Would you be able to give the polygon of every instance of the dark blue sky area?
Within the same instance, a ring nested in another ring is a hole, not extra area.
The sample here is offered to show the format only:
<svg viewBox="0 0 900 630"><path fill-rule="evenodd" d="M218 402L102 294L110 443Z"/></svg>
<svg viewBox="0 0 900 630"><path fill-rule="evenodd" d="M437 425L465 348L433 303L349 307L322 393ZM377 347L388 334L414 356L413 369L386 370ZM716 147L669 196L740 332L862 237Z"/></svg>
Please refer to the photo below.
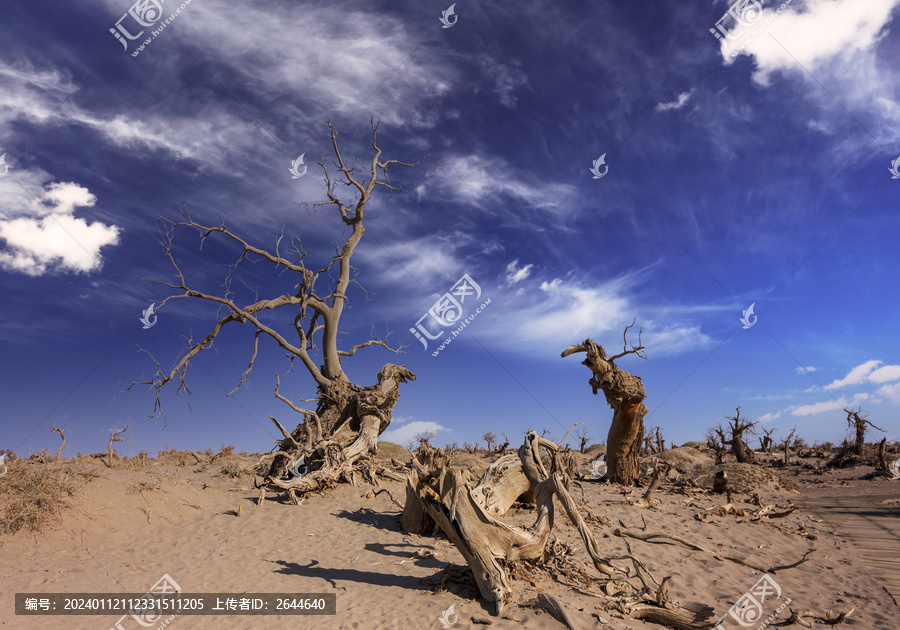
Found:
<svg viewBox="0 0 900 630"><path fill-rule="evenodd" d="M619 353L624 327L635 321L650 361L627 357L620 366L643 377L650 414L645 421L676 442L698 439L737 407L784 438L794 425L806 440L839 442L847 433L843 407L860 405L891 439L900 438L897 252L900 137L898 0L796 0L778 14L778 2L744 14L723 2L455 3L456 24L441 28L446 2L193 2L127 3L111 0L64 3L37 1L7 6L0 30L0 153L7 170L0 180L0 351L0 446L24 455L59 444L50 426L69 428L69 454L104 450L110 428L130 422L133 441L119 452L235 445L238 450L266 451L278 436L268 414L293 427L297 415L272 396L277 373L285 396L312 397L315 385L299 365L291 374L282 350L266 340L247 384L230 396L250 358L253 334L247 326L232 326L190 364L186 401L169 386L162 397L166 420L152 419L153 393L128 384L152 377L157 358L165 369L175 364L187 338L203 338L224 311L198 300L169 300L147 330L138 318L172 292L148 281L174 279L159 240L163 217L175 219L183 202L198 223L213 225L220 219L258 246L271 248L282 229L301 238L310 267L322 267L348 232L334 212L301 205L326 199L319 159L330 159L326 120L337 126L344 157L371 160L371 120L380 121L379 142L385 157L419 164L391 169L391 181L406 190L371 200L367 230L354 261L358 274L342 324L342 348L378 335L408 346L400 356L369 347L344 363L351 380L368 386L385 362L406 363L419 379L404 385L387 438L404 444L420 431L435 431L439 442L474 442L488 429L517 443L528 428L547 429L556 440L576 421L587 422L593 441L604 441L612 410L589 390L589 370L561 350L590 337ZM408 331L467 273L491 303L434 357L449 332L431 320L428 350ZM202 247L195 231L178 230L173 252L197 289L219 292L238 250L214 235ZM239 304L291 292L298 280L256 259L241 264L231 287ZM308 172L294 180L288 168L303 153ZM280 311L267 320L286 331L294 314Z"/></svg>

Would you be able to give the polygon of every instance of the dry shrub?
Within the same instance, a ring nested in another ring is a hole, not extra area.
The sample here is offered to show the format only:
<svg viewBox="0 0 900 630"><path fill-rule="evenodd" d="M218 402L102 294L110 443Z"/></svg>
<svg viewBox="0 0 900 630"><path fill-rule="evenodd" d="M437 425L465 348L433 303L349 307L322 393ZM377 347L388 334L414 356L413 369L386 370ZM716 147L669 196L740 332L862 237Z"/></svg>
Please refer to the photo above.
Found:
<svg viewBox="0 0 900 630"><path fill-rule="evenodd" d="M220 454L223 456L228 456L232 455L235 447L233 446L221 446L220 450Z"/></svg>
<svg viewBox="0 0 900 630"><path fill-rule="evenodd" d="M203 463L204 460L198 456L195 452L186 450L182 451L174 449L164 451L160 451L157 460L160 464L165 464L181 466L185 466L194 465L199 463Z"/></svg>
<svg viewBox="0 0 900 630"><path fill-rule="evenodd" d="M157 491L161 489L161 480L155 477L148 481L143 481L132 484L127 490L127 494L138 494L144 491Z"/></svg>
<svg viewBox="0 0 900 630"><path fill-rule="evenodd" d="M223 465L221 472L226 475L233 478L238 478L245 474L250 474L252 471L245 466L233 461L228 461Z"/></svg>
<svg viewBox="0 0 900 630"><path fill-rule="evenodd" d="M34 462L28 463L20 461L8 466L7 474L0 478L0 534L11 535L21 531L28 532L39 532L56 521L80 485L94 477L98 473L90 467L83 469L68 465L64 466L42 465Z"/></svg>

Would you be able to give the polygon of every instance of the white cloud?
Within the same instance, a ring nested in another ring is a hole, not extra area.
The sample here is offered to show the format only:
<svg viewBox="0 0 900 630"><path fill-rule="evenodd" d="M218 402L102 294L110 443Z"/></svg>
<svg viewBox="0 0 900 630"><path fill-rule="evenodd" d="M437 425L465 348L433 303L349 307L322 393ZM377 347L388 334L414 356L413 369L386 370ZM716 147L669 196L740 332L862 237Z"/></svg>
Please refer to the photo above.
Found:
<svg viewBox="0 0 900 630"><path fill-rule="evenodd" d="M733 62L731 54L744 44L748 46L740 53L754 57L757 66L753 79L763 85L767 84L772 73L778 70L812 71L821 64L839 56L846 60L857 52L867 50L883 36L883 30L890 20L892 11L898 4L898 0L808 0L803 6L797 2L779 14L772 8L763 9L761 19L745 30L747 36L723 43L722 52L727 64ZM768 22L768 27L760 36L754 37L751 33Z"/></svg>
<svg viewBox="0 0 900 630"><path fill-rule="evenodd" d="M875 383L883 383L900 379L900 365L885 365L871 372L868 376L868 381Z"/></svg>
<svg viewBox="0 0 900 630"><path fill-rule="evenodd" d="M389 427L378 439L406 446L410 441L414 440L416 435L427 432L431 432L437 434L441 431L449 431L451 430L435 422L427 421L413 421L395 427L396 421L393 421Z"/></svg>
<svg viewBox="0 0 900 630"><path fill-rule="evenodd" d="M817 368L810 366L804 367L797 367L794 372L798 375L815 372Z"/></svg>
<svg viewBox="0 0 900 630"><path fill-rule="evenodd" d="M487 336L497 343L518 351L545 353L556 357L566 347L590 337L599 343L608 344L619 352L622 341L622 332L637 315L638 323L628 333L629 342L637 345L639 329L643 327L642 341L648 352L655 356L675 353L707 346L712 340L695 324L685 325L666 317L664 325L658 325L647 316L652 310L635 306L627 295L639 274L629 274L595 286L587 286L576 280L559 278L509 294L497 295L492 302L490 316L480 320L471 332L477 337Z"/></svg>
<svg viewBox="0 0 900 630"><path fill-rule="evenodd" d="M769 85L775 72L782 73L786 78L803 81L807 91L806 98L819 105L818 110L805 106L799 115L808 115L810 127L828 133L845 123L846 111L852 111L855 118L868 129L877 130L883 144L900 141L900 104L897 96L900 89L900 73L894 69L894 52L891 46L881 45L900 0L809 0L805 3L795 0L780 15L772 8L763 9L762 18L734 41L723 42L721 52L727 66L734 62L733 54L751 56L756 66L751 79L760 86ZM849 154L867 152L871 139L866 135L862 141L844 138L834 150L845 160ZM835 100L842 105L837 111L833 106ZM763 23L763 33L753 35Z"/></svg>
<svg viewBox="0 0 900 630"><path fill-rule="evenodd" d="M837 379L825 387L826 390L830 390L837 389L851 385L861 384L867 381L870 373L883 362L876 360L870 360L855 367L842 379Z"/></svg>
<svg viewBox="0 0 900 630"><path fill-rule="evenodd" d="M875 394L882 396L896 403L900 403L900 383L896 383L894 384L884 385L876 390Z"/></svg>
<svg viewBox="0 0 900 630"><path fill-rule="evenodd" d="M679 110L687 104L693 94L693 90L682 93L677 96L675 101L664 103L658 103L655 109L657 112L673 110Z"/></svg>
<svg viewBox="0 0 900 630"><path fill-rule="evenodd" d="M781 417L781 411L773 413L767 413L760 417L759 417L758 421L764 424L771 421L775 420Z"/></svg>
<svg viewBox="0 0 900 630"><path fill-rule="evenodd" d="M800 416L817 415L829 411L837 409L841 409L847 404L842 397L840 400L834 400L798 406L792 409L791 414L795 416Z"/></svg>
<svg viewBox="0 0 900 630"><path fill-rule="evenodd" d="M498 62L485 54L481 59L480 66L482 71L489 81L493 83L494 90L498 95L502 104L508 107L513 107L517 99L512 93L518 87L527 84L527 77L517 62L509 65Z"/></svg>
<svg viewBox="0 0 900 630"><path fill-rule="evenodd" d="M0 239L5 243L0 253L0 267L32 276L38 276L53 270L84 272L97 271L102 265L101 248L118 243L121 228L99 222L88 223L85 219L75 217L76 208L93 207L97 198L87 189L73 182L57 182L46 185L40 197L29 204L28 208L10 212L0 215Z"/></svg>
<svg viewBox="0 0 900 630"><path fill-rule="evenodd" d="M450 289L453 283L466 272L462 262L456 255L456 251L459 246L468 242L469 238L459 234L439 234L406 240L383 246L373 242L368 247L360 249L356 254L363 272L359 280L365 285L366 281L365 269L376 270L380 281L385 281L392 285L404 285L411 288L419 286L424 288L432 295L439 295Z"/></svg>
<svg viewBox="0 0 900 630"><path fill-rule="evenodd" d="M817 415L832 410L841 409L869 398L869 393L857 393L852 398L849 404L843 395L840 399L792 407L786 409L791 411L791 415L800 416Z"/></svg>
<svg viewBox="0 0 900 630"><path fill-rule="evenodd" d="M505 195L527 207L566 210L558 205L573 192L572 184L543 183L535 186L533 175L519 172L501 158L473 154L465 156L455 156L447 158L427 172L425 183L416 188L416 192L421 196L427 193L437 195L445 201L457 201L474 207L485 208L498 204Z"/></svg>
<svg viewBox="0 0 900 630"><path fill-rule="evenodd" d="M506 281L508 285L515 284L524 280L529 277L534 264L528 264L521 268L517 268L518 258L507 265L506 272Z"/></svg>

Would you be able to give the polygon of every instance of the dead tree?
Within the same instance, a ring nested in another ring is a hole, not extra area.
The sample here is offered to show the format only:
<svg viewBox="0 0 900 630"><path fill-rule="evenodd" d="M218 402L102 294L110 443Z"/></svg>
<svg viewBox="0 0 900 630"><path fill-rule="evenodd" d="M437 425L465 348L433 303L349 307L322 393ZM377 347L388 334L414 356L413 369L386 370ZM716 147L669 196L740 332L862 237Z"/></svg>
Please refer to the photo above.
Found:
<svg viewBox="0 0 900 630"><path fill-rule="evenodd" d="M656 427L655 432L656 445L658 450L657 452L663 453L666 449L665 444L662 433L660 427Z"/></svg>
<svg viewBox="0 0 900 630"><path fill-rule="evenodd" d="M578 437L580 441L579 447L579 451L584 454L590 437L586 429L579 429L576 433L576 437Z"/></svg>
<svg viewBox="0 0 900 630"><path fill-rule="evenodd" d="M496 435L491 432L487 432L481 437L486 443L486 449L489 453L493 451L493 446L496 442Z"/></svg>
<svg viewBox="0 0 900 630"><path fill-rule="evenodd" d="M886 436L879 443L877 450L877 458L878 462L876 467L876 471L886 476L891 476L890 468L886 456Z"/></svg>
<svg viewBox="0 0 900 630"><path fill-rule="evenodd" d="M66 438L64 430L54 425L54 426L50 428L50 431L57 432L61 437L62 443L58 450L57 455L57 462L61 461L61 454L66 445Z"/></svg>
<svg viewBox="0 0 900 630"><path fill-rule="evenodd" d="M562 358L580 352L586 352L586 358L582 363L592 371L593 375L589 381L594 394L602 390L608 403L614 412L607 439L607 454L608 476L613 483L632 485L641 477L638 459L643 439L643 419L649 409L644 405L645 391L641 378L620 369L614 361L632 353L645 359L639 333L639 345L628 350L627 332L633 323L624 330L624 347L621 353L608 357L603 347L589 338L580 344L570 346L561 353Z"/></svg>
<svg viewBox="0 0 900 630"><path fill-rule="evenodd" d="M108 467L112 468L113 457L117 456L117 455L112 445L116 442L131 442L130 438L120 437L131 427L127 423L122 429L118 429L118 427L111 429L109 438L107 455Z"/></svg>
<svg viewBox="0 0 900 630"><path fill-rule="evenodd" d="M868 420L865 414L862 414L860 406L856 411L844 407L844 412L848 414L847 419L849 427L855 429L854 453L858 456L862 456L865 442L865 435L868 425L879 431L885 432Z"/></svg>
<svg viewBox="0 0 900 630"><path fill-rule="evenodd" d="M754 460L753 452L742 439L745 432L753 433L753 428L756 423L740 417L740 407L737 407L735 416L728 418L729 422L729 428L731 432L731 449L736 458L739 463L752 463Z"/></svg>
<svg viewBox="0 0 900 630"><path fill-rule="evenodd" d="M509 445L509 441L508 437L504 434L502 434L504 438L504 443L498 447L498 452L501 453L505 452L508 449Z"/></svg>
<svg viewBox="0 0 900 630"><path fill-rule="evenodd" d="M516 561L525 560L540 562L553 555L550 539L554 522L555 496L580 535L595 569L609 578L641 577L640 562L629 556L635 564L636 575L603 557L598 544L568 490L571 480L559 446L530 431L517 456L506 455L497 460L476 484L468 470L446 466L428 467L415 458L408 480L408 489L422 505L424 510L462 554L472 572L481 595L492 607L491 613L501 617L511 598L510 569ZM710 628L712 608L694 605L681 606L665 597L658 598L648 596L624 606L623 611L629 618L651 618L663 624L683 628ZM532 492L537 509L536 518L531 527L511 526L498 519L526 487ZM542 448L551 456L549 472L541 455Z"/></svg>
<svg viewBox="0 0 900 630"><path fill-rule="evenodd" d="M796 431L796 426L791 431L789 435L784 442L784 464L787 465L789 464L790 456L790 445L792 441L794 435Z"/></svg>
<svg viewBox="0 0 900 630"><path fill-rule="evenodd" d="M772 450L774 442L771 436L776 430L775 428L771 429L766 429L764 428L762 429L765 434L764 438L760 438L761 446L761 450L766 451L768 455L772 455Z"/></svg>
<svg viewBox="0 0 900 630"><path fill-rule="evenodd" d="M707 431L707 445L715 451L715 465L721 465L724 461L724 457L727 452L727 441L721 423L716 427Z"/></svg>
<svg viewBox="0 0 900 630"><path fill-rule="evenodd" d="M376 385L361 386L349 381L341 361L364 348L378 345L396 354L401 349L389 347L386 339L373 338L342 350L338 340L341 318L348 303L350 284L357 284L351 260L365 233L366 206L380 186L390 194L403 189L392 184L386 171L390 165L416 166L396 160L385 160L377 143L377 124L373 123L371 143L373 155L368 163L358 160L358 167L346 163L338 145L338 130L327 122L334 160L315 159L324 172L325 201L304 204L329 208L346 229L346 240L322 266L306 266L306 253L297 237L289 237L290 247L285 251L283 227L271 251L257 246L227 228L223 220L209 227L196 222L181 203L182 221L164 220L168 225L161 243L177 277L173 282L154 282L181 292L164 299L193 298L216 303L227 312L201 341L190 340L182 358L166 373L158 365L154 379L144 382L156 389L155 415L160 413L160 388L177 379L179 393L186 392L185 376L190 360L209 346L226 327L231 330L234 324L249 325L255 334L249 364L232 393L244 384L257 358L260 337L269 338L286 353L292 366L298 359L316 385L317 396L305 402L316 402L315 410L303 408L280 393L280 380L276 375L274 395L303 418L291 432L270 416L284 438L277 441L277 452L263 455L255 469L262 476L261 497L268 490L286 493L296 502L297 495L324 489L343 479L354 484L354 471L371 474L371 467L362 465L376 453L378 436L390 425L391 413L399 397L399 385L417 377L404 366L387 363L379 370ZM209 294L189 284L173 253L174 231L186 228L198 230L202 245L211 234L235 248L236 259L224 284L224 291ZM232 283L243 260L272 264L273 272L286 279L284 292L271 298L239 303L232 290ZM292 318L285 331L272 323L271 310L284 308ZM338 185L346 187L355 197L348 206L342 201ZM320 279L326 288L316 286Z"/></svg>

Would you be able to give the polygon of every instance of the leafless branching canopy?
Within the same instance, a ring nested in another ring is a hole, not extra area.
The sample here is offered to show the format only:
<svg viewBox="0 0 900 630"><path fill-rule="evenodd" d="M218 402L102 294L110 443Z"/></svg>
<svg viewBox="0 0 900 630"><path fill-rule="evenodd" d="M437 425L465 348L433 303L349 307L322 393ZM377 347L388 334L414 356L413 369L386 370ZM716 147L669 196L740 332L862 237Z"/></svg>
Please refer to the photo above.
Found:
<svg viewBox="0 0 900 630"><path fill-rule="evenodd" d="M169 383L176 380L178 393L189 393L185 381L190 360L212 345L220 333L236 324L250 326L254 333L248 364L231 393L245 384L257 360L260 337L269 339L285 352L292 368L298 360L317 386L316 409L308 409L281 394L279 377L275 378L275 396L304 419L292 432L272 418L285 440L279 440L280 453L261 461L258 470L265 478L264 487L292 494L319 489L342 477L352 481L353 463L374 453L378 437L388 426L400 383L416 378L406 367L387 363L380 371L377 385L363 387L350 382L343 369L342 359L354 356L359 350L376 346L397 354L403 346L389 346L387 338L374 337L344 348L339 342L339 324L348 304L350 284L357 284L351 260L365 233L366 208L379 188L392 194L403 189L391 183L387 169L394 165L411 167L416 165L383 157L377 141L378 124L372 123L371 160L350 165L342 154L338 142L339 132L331 123L327 123L333 159L315 158L323 171L326 200L304 204L307 208L320 206L331 210L350 232L329 259L319 266L307 264L307 254L298 237L287 237L283 226L271 249L256 245L226 226L224 219L210 225L194 219L183 201L180 205L182 220L163 219L164 229L160 242L174 271L174 281L152 281L175 292L163 300L160 307L170 300L189 298L219 304L224 313L201 340L189 339L181 358L167 371L154 359L158 370L152 379L132 385L145 384L155 390L154 415L161 413L160 390ZM173 252L175 234L185 228L196 231L202 248L207 239L222 240L238 250L220 292L206 292L193 285ZM284 290L270 297L240 303L231 287L242 263L268 263L277 277L287 279ZM285 309L294 316L286 330L271 324L270 310ZM345 204L341 196L349 188L354 200Z"/></svg>

